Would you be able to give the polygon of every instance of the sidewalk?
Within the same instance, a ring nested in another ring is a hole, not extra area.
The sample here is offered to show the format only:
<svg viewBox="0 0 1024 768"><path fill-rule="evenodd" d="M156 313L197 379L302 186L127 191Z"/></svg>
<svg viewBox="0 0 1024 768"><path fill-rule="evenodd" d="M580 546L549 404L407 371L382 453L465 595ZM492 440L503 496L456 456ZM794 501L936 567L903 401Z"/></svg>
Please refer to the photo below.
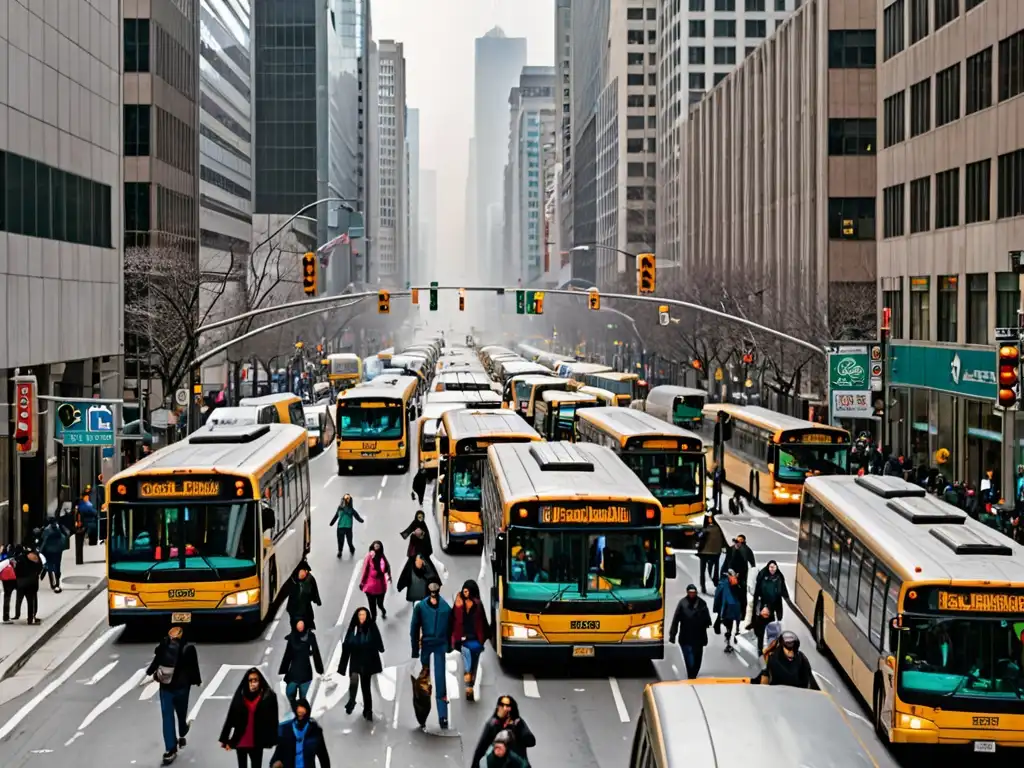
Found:
<svg viewBox="0 0 1024 768"><path fill-rule="evenodd" d="M52 637L71 621L87 603L104 590L107 582L104 545L85 546L83 565L76 565L74 561L74 546L72 542L72 548L64 553L62 561L62 592L58 595L50 589L48 579L40 583L39 596L39 617L42 623L36 626L27 625L23 607L21 620L9 625L0 625L0 681L13 675ZM13 617L15 598L12 594L11 613Z"/></svg>

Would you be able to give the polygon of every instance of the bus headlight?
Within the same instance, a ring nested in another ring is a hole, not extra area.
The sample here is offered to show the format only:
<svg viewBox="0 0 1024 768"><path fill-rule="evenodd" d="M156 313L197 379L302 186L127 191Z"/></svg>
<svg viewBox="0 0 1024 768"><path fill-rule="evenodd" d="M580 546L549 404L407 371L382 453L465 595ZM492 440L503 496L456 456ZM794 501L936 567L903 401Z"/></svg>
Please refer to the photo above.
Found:
<svg viewBox="0 0 1024 768"><path fill-rule="evenodd" d="M658 640L663 638L663 622L657 622L632 628L624 635L624 640Z"/></svg>
<svg viewBox="0 0 1024 768"><path fill-rule="evenodd" d="M140 607L140 603L136 595L118 593L109 593L109 603L111 609L118 609L135 608Z"/></svg>
<svg viewBox="0 0 1024 768"><path fill-rule="evenodd" d="M253 588L233 593L225 597L222 604L225 606L244 606L258 604L260 600L260 592L259 588Z"/></svg>
<svg viewBox="0 0 1024 768"><path fill-rule="evenodd" d="M534 628L513 624L502 624L502 637L507 639L524 640L537 639L541 637L540 632Z"/></svg>
<svg viewBox="0 0 1024 768"><path fill-rule="evenodd" d="M459 533L465 533L468 527L465 522L456 521L451 523L451 528L452 532Z"/></svg>

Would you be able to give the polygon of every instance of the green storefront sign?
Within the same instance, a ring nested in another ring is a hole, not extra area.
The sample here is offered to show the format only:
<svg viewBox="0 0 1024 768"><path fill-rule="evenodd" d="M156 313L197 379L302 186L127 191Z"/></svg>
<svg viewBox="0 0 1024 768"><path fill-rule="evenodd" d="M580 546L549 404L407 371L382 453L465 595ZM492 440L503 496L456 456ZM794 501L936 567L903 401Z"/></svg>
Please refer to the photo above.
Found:
<svg viewBox="0 0 1024 768"><path fill-rule="evenodd" d="M939 347L902 345L892 344L889 349L889 383L893 386L927 388L973 398L995 400L997 396L996 363L996 350L956 347Z"/></svg>

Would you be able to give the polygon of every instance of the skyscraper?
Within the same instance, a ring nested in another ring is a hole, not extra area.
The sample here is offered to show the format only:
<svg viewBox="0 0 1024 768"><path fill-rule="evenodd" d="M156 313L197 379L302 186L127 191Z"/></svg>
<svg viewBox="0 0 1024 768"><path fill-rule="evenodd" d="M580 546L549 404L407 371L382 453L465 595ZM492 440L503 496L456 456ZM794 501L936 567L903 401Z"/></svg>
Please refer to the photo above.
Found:
<svg viewBox="0 0 1024 768"><path fill-rule="evenodd" d="M406 259L408 267L406 279L415 282L422 279L421 260L419 251L420 211L419 201L420 183L420 152L419 109L407 108L407 129L406 142L408 150L408 174L407 178L408 200L408 236L406 240Z"/></svg>
<svg viewBox="0 0 1024 768"><path fill-rule="evenodd" d="M406 276L404 267L407 187L406 176L406 89L404 47L402 43L391 40L381 40L378 49L379 66L378 89L378 122L379 162L378 168L379 200L379 217L378 240L375 247L375 264L374 275L383 286L403 287Z"/></svg>
<svg viewBox="0 0 1024 768"><path fill-rule="evenodd" d="M494 233L487 231L488 210L491 205L503 205L503 170L507 159L508 111L507 99L510 89L518 84L520 74L527 60L527 42L525 38L508 38L500 28L496 27L475 41L474 123L476 183L474 192L475 208L475 243L466 243L470 254L466 261L466 272L471 277L485 282L497 279L501 274L501 254L492 252L491 243L495 241Z"/></svg>

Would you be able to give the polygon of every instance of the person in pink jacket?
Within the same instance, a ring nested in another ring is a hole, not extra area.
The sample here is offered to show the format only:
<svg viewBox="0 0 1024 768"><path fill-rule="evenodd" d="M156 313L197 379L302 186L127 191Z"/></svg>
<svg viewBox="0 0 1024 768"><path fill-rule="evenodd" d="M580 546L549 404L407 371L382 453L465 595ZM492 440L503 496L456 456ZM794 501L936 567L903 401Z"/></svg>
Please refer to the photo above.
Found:
<svg viewBox="0 0 1024 768"><path fill-rule="evenodd" d="M363 562L360 584L360 590L367 596L368 604L372 620L376 621L378 608L382 619L386 619L387 614L384 604L384 599L388 586L392 579L390 565L385 556L382 543L378 540L372 543Z"/></svg>

